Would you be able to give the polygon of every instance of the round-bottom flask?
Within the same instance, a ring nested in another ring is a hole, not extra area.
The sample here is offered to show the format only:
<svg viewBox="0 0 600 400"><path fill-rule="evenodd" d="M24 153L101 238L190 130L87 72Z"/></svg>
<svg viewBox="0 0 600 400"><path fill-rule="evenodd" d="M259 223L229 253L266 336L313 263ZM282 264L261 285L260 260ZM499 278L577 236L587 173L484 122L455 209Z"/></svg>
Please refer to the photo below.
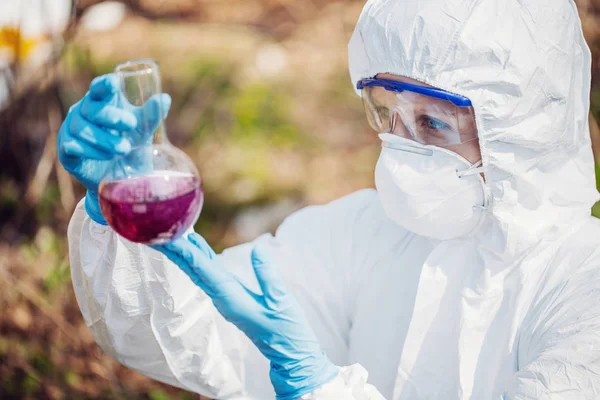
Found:
<svg viewBox="0 0 600 400"><path fill-rule="evenodd" d="M160 94L160 77L157 64L150 60L140 60L119 65L115 70L120 79L122 91L119 100L122 107L133 112L139 121L136 131L125 133L133 144L133 150L126 155L113 160L99 186L99 201L102 212L109 225L119 234L130 241L147 244L161 244L171 241L180 236L193 225L199 216L203 203L202 183L196 168L188 156L168 142L163 122L164 113L161 107Z"/></svg>

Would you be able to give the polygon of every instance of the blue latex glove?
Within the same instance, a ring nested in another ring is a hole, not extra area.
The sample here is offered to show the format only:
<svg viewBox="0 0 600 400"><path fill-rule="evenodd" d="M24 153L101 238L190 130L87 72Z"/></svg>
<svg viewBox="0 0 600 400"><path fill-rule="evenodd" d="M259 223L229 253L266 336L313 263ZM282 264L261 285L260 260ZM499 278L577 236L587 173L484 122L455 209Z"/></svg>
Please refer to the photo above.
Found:
<svg viewBox="0 0 600 400"><path fill-rule="evenodd" d="M271 363L270 377L278 400L292 400L312 391L335 378L339 370L331 363L323 352L300 307L286 290L267 249L260 244L253 248L251 259L253 268L263 294L258 294L249 289L234 275L225 269L215 253L200 235L192 232L187 239L182 237L166 245L151 246L163 253L183 270L212 300L216 308L227 320L235 325L250 338L260 351Z"/></svg>
<svg viewBox="0 0 600 400"><path fill-rule="evenodd" d="M143 113L151 118L150 129L138 129L141 125L142 108L132 106L124 99L120 89L120 82L115 74L107 74L94 79L87 94L77 103L71 107L59 131L57 144L59 160L65 169L87 188L85 205L88 215L95 221L101 224L107 224L100 210L98 198L98 185L114 157L124 155L131 151L133 145L139 145L139 137L149 139L161 120L160 109L166 114L171 104L171 99L166 93L154 97L145 103ZM129 135L122 134L129 131Z"/></svg>

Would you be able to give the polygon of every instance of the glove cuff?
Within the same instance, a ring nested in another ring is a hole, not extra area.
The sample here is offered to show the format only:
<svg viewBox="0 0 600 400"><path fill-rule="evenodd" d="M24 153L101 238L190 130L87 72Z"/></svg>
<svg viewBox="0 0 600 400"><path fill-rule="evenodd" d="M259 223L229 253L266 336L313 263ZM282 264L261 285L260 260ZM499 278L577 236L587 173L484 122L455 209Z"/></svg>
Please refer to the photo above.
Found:
<svg viewBox="0 0 600 400"><path fill-rule="evenodd" d="M277 400L296 400L305 394L311 393L320 387L328 383L337 377L339 373L339 369L329 361L324 352L297 362L292 365L282 366L271 363L270 375L271 381L275 390Z"/></svg>
<svg viewBox="0 0 600 400"><path fill-rule="evenodd" d="M88 215L93 221L99 224L104 225L108 225L108 224L103 215L101 211L97 194L88 190L86 195L85 202L85 208Z"/></svg>

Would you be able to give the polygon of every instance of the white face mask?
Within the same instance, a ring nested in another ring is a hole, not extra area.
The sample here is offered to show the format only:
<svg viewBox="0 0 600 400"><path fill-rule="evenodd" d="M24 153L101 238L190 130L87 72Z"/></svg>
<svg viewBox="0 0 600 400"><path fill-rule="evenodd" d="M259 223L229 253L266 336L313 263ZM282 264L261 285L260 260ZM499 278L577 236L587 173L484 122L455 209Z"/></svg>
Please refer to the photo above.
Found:
<svg viewBox="0 0 600 400"><path fill-rule="evenodd" d="M375 181L379 196L386 214L397 223L408 230L420 235L443 240L453 239L470 234L478 227L484 215L483 209L488 205L484 191L485 185L480 173L482 169L479 162L473 165L456 153L442 148L418 143L392 134L385 133L379 135L383 143L382 151L376 167Z"/></svg>

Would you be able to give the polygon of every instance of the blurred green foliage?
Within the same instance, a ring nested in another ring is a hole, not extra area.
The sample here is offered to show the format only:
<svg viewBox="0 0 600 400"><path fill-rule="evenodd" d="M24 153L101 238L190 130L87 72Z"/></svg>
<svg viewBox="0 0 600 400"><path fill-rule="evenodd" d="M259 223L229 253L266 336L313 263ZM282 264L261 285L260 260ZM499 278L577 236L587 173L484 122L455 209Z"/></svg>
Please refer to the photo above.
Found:
<svg viewBox="0 0 600 400"><path fill-rule="evenodd" d="M241 145L253 148L260 145L283 147L297 145L301 137L297 128L289 117L287 106L291 101L287 95L266 84L252 84L243 88L233 100L232 109L234 124L232 128L232 140Z"/></svg>
<svg viewBox="0 0 600 400"><path fill-rule="evenodd" d="M594 205L592 209L592 213L595 217L600 218L600 201ZM596 168L595 170L596 174L597 188L599 192L600 190L600 166L596 164Z"/></svg>

